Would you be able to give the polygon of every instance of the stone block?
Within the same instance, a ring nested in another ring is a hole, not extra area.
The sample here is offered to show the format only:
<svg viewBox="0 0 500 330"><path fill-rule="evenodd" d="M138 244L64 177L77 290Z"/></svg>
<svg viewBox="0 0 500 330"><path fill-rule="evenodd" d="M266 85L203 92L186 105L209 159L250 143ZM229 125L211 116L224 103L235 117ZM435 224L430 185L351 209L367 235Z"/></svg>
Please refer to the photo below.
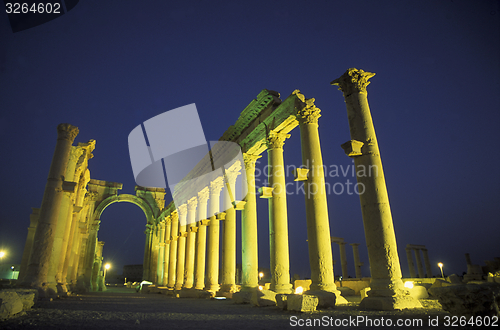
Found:
<svg viewBox="0 0 500 330"><path fill-rule="evenodd" d="M310 288L311 283L312 285L312 280L308 279L310 280L295 280L294 283L294 289L296 289L298 287L302 287L304 290L304 292L309 290Z"/></svg>
<svg viewBox="0 0 500 330"><path fill-rule="evenodd" d="M353 296L355 295L355 291L352 289L348 287L337 287L337 291L338 290L340 291L342 296L346 297L349 296Z"/></svg>
<svg viewBox="0 0 500 330"><path fill-rule="evenodd" d="M455 274L450 275L447 279L447 281L451 283L452 284L463 284L463 283L459 276Z"/></svg>
<svg viewBox="0 0 500 330"><path fill-rule="evenodd" d="M268 290L256 290L252 292L252 294L251 303L255 306L263 307L266 306L276 306L276 294L274 291Z"/></svg>
<svg viewBox="0 0 500 330"><path fill-rule="evenodd" d="M317 308L322 309L330 308L334 308L337 300L337 297L335 293L324 291L308 291L304 293L307 295L312 295L317 297L318 301ZM344 299L345 301L345 298L341 298ZM340 297L340 292L339 295Z"/></svg>
<svg viewBox="0 0 500 330"><path fill-rule="evenodd" d="M318 297L314 295L304 294L298 295L292 294L287 297L287 310L291 311L308 312L314 312L319 303Z"/></svg>
<svg viewBox="0 0 500 330"><path fill-rule="evenodd" d="M288 296L291 296L291 294L277 294L276 297L276 303L277 307L278 307L283 310L287 310L287 302Z"/></svg>
<svg viewBox="0 0 500 330"><path fill-rule="evenodd" d="M37 299L38 290L34 289L16 289L16 291L23 304L23 310L29 310L33 306Z"/></svg>
<svg viewBox="0 0 500 330"><path fill-rule="evenodd" d="M0 319L7 319L23 311L23 303L16 291L13 289L4 290L0 291L0 299L1 303L0 308Z"/></svg>
<svg viewBox="0 0 500 330"><path fill-rule="evenodd" d="M443 287L438 287L430 288L429 292L438 299L444 310L449 311L452 315L475 316L500 316L499 308L500 306L500 284L486 282L481 284L466 284Z"/></svg>
<svg viewBox="0 0 500 330"><path fill-rule="evenodd" d="M429 297L429 295L426 288L424 286L416 285L413 288L409 289L408 290L411 296L417 299L424 299Z"/></svg>
<svg viewBox="0 0 500 330"><path fill-rule="evenodd" d="M233 303L238 304L247 304L251 303L252 295L252 291L241 291L233 294L232 299Z"/></svg>

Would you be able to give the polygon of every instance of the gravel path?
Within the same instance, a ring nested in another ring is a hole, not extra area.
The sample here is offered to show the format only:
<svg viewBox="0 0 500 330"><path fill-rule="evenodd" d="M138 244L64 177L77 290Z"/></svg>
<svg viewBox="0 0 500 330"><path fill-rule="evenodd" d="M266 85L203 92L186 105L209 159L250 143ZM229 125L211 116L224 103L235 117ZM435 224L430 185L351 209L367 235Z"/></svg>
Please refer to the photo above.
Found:
<svg viewBox="0 0 500 330"><path fill-rule="evenodd" d="M318 311L314 313L299 313L280 310L276 307L258 307L234 304L229 300L211 300L183 298L174 298L159 294L141 294L132 289L113 288L105 292L98 292L72 296L51 301L39 301L32 310L11 320L0 322L0 329L156 329L277 329L308 328L314 324L329 328L337 327L335 323L344 322L347 326L342 328L362 329L373 328L382 329L387 328L387 322L392 322L395 329L398 320L408 323L422 321L422 326L410 326L411 329L438 329L429 325L429 319L439 319L441 325L448 313L443 311L435 301L429 300L423 301L429 308L419 310L396 312L360 311L355 302L347 306L339 306L333 310ZM361 323L352 323L357 320Z"/></svg>

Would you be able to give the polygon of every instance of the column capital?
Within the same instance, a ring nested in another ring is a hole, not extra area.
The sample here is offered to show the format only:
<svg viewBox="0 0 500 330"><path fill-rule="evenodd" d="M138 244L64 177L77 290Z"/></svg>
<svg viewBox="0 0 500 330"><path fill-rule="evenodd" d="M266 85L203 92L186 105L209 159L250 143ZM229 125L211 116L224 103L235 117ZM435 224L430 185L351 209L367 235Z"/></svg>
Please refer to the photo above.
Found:
<svg viewBox="0 0 500 330"><path fill-rule="evenodd" d="M241 162L239 161L237 161L232 165L225 171L226 177L228 181L231 186L235 184L237 178L241 173Z"/></svg>
<svg viewBox="0 0 500 330"><path fill-rule="evenodd" d="M171 220L171 222L175 222L178 221L179 217L178 211L176 210L172 212L170 216Z"/></svg>
<svg viewBox="0 0 500 330"><path fill-rule="evenodd" d="M367 72L360 69L350 68L340 77L331 82L331 85L335 85L339 86L339 91L340 89L343 93L345 97L355 92L362 93L366 94L366 87L371 83L367 80L375 75L375 73Z"/></svg>
<svg viewBox="0 0 500 330"><path fill-rule="evenodd" d="M202 204L206 203L209 197L210 190L209 187L205 187L199 192L198 193L198 201L201 205Z"/></svg>
<svg viewBox="0 0 500 330"><path fill-rule="evenodd" d="M282 149L284 144L285 140L291 136L290 134L280 133L278 133L272 130L270 130L267 135L266 141L268 149Z"/></svg>
<svg viewBox="0 0 500 330"><path fill-rule="evenodd" d="M184 204L180 205L177 209L179 217L182 217L186 215L187 213L187 204Z"/></svg>
<svg viewBox="0 0 500 330"><path fill-rule="evenodd" d="M193 197L187 201L187 207L188 211L195 211L198 203L198 201L197 197Z"/></svg>
<svg viewBox="0 0 500 330"><path fill-rule="evenodd" d="M251 154L243 153L243 157L244 161L245 169L254 169L257 159L261 158L263 156L259 155L255 155Z"/></svg>
<svg viewBox="0 0 500 330"><path fill-rule="evenodd" d="M224 181L223 177L219 177L214 180L215 181L210 182L210 186L209 187L210 191L210 195L216 195L220 194L220 192L224 185Z"/></svg>
<svg viewBox="0 0 500 330"><path fill-rule="evenodd" d="M296 113L296 117L299 122L299 124L303 125L304 124L318 124L318 120L321 116L320 112L322 111L314 105L315 98L311 98L309 99L305 99L306 107L305 107L301 109Z"/></svg>
<svg viewBox="0 0 500 330"><path fill-rule="evenodd" d="M62 123L57 126L58 136L58 140L69 140L67 141L73 142L79 132L78 128L70 124L66 123Z"/></svg>

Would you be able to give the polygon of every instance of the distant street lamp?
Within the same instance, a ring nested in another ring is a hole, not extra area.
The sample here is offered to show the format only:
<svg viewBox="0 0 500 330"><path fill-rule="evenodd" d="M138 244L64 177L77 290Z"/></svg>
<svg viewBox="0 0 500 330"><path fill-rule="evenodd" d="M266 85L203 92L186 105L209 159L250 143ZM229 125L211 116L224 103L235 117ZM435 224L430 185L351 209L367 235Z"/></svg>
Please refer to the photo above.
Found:
<svg viewBox="0 0 500 330"><path fill-rule="evenodd" d="M260 272L259 275L259 280L261 281L264 275L263 272Z"/></svg>
<svg viewBox="0 0 500 330"><path fill-rule="evenodd" d="M108 268L109 270L111 266L108 262L106 265L105 263L104 270L103 281L105 285L106 270L107 272Z"/></svg>
<svg viewBox="0 0 500 330"><path fill-rule="evenodd" d="M443 263L439 262L438 265L439 266L441 271L442 277L444 279L443 267Z"/></svg>
<svg viewBox="0 0 500 330"><path fill-rule="evenodd" d="M3 259L4 255L5 257L5 252L4 251L0 251L0 259Z"/></svg>

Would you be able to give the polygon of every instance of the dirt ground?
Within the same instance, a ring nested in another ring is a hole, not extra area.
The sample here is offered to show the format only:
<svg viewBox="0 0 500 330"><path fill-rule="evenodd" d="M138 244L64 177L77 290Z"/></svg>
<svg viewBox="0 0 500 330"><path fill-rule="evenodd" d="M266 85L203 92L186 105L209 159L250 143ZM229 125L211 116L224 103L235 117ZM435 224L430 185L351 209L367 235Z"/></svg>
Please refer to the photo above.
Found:
<svg viewBox="0 0 500 330"><path fill-rule="evenodd" d="M285 329L317 326L329 328L362 329L375 328L379 329L408 327L412 329L424 329L451 328L442 326L450 314L442 310L435 300L421 300L429 308L396 312L360 311L357 302L352 302L348 305L310 313L303 313L284 311L276 307L255 307L247 304L243 305L234 304L229 300L196 299L186 298L175 298L160 294L140 294L133 289L119 288L112 288L108 291L76 295L51 301L39 301L31 310L20 316L6 321L0 321L0 329L171 329ZM440 327L431 324L437 320ZM399 327L397 322L404 322Z"/></svg>

